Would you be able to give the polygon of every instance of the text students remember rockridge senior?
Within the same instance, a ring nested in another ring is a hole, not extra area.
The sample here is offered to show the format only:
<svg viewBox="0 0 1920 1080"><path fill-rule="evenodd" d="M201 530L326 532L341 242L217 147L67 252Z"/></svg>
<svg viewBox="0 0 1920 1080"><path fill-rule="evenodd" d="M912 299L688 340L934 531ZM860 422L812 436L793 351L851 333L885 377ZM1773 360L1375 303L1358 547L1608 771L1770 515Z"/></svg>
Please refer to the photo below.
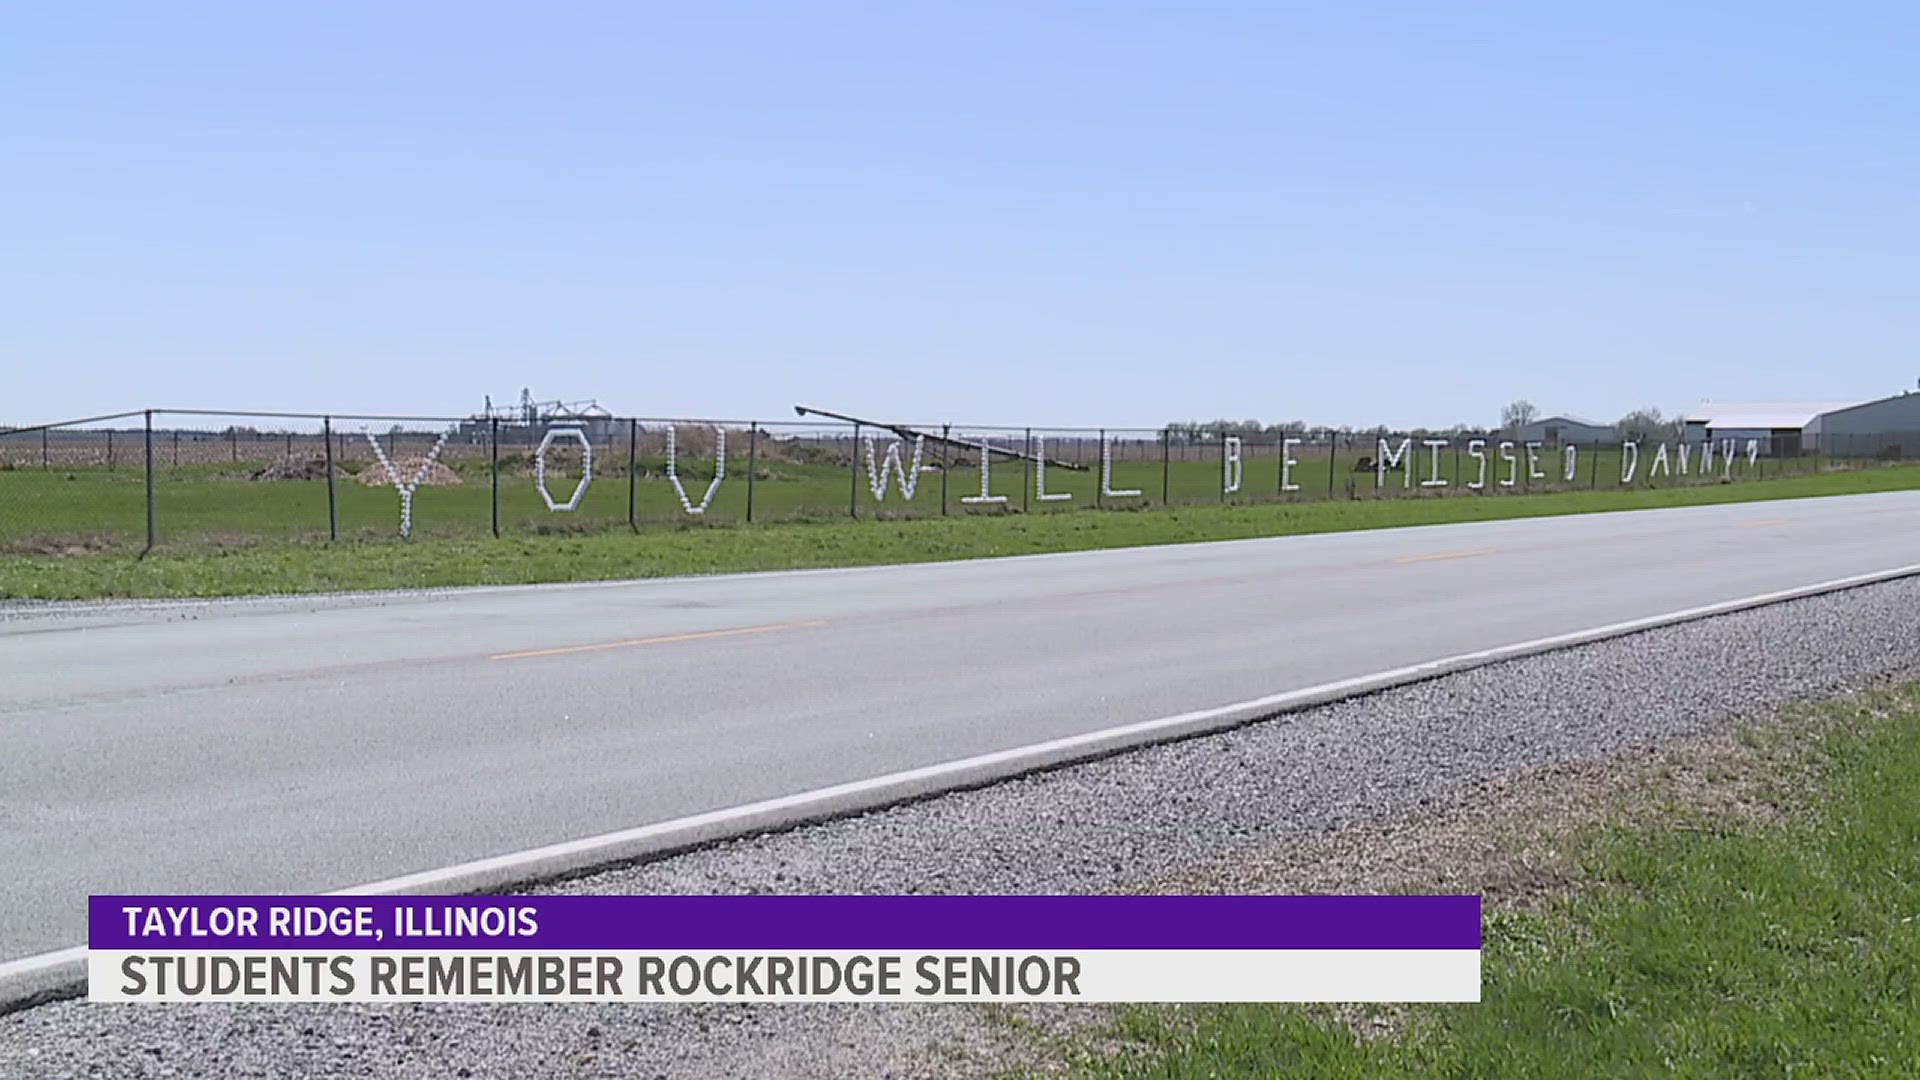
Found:
<svg viewBox="0 0 1920 1080"><path fill-rule="evenodd" d="M931 955L857 954L852 956L759 954L399 954L231 955L197 954L126 955L117 965L119 999L166 998L312 999L317 998L525 998L618 999L729 998L766 999L1015 997L1059 1000L1081 997L1081 960L1071 955Z"/></svg>

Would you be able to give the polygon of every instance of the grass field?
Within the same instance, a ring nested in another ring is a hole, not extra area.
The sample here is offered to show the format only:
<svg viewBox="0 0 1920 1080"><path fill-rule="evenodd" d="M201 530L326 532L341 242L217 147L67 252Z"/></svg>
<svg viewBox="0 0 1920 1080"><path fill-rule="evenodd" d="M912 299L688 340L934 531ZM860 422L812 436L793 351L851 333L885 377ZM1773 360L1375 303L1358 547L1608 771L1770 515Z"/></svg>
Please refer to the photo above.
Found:
<svg viewBox="0 0 1920 1080"><path fill-rule="evenodd" d="M1828 708L1807 726L1814 738L1782 731L1759 735L1796 788L1804 776L1811 792L1791 795L1786 813L1733 815L1697 807L1667 822L1612 826L1572 840L1578 849L1579 884L1558 902L1526 914L1489 907L1485 932L1483 1002L1473 1005L1417 1007L1397 1014L1385 1035L1357 1038L1351 1015L1277 1005L1136 1010L1111 1033L1132 1051L1090 1048L1079 1061L1084 1074L1102 1076L1468 1077L1473 1076L1891 1077L1920 1075L1920 872L1920 687L1912 686Z"/></svg>
<svg viewBox="0 0 1920 1080"><path fill-rule="evenodd" d="M980 471L972 459L919 474L914 499L905 501L893 476L883 499L874 497L864 461L826 460L828 453L767 455L750 464L736 452L702 522L741 523L751 516L755 523L823 518L908 518L1063 513L1100 508L1242 505L1378 498L1478 497L1465 486L1481 477L1481 463L1461 448L1412 461L1411 476L1359 468L1366 451L1297 447L1282 491L1282 462L1273 447L1248 447L1237 493L1223 493L1224 466L1218 446L1179 446L1163 461L1158 446L1139 441L1117 447L1113 488L1141 493L1117 498L1101 494L1096 441L1048 446L1048 453L1088 467L1047 469L1045 500L1032 467L1013 461L997 461L989 472L989 491L1005 502L981 504L964 501L980 494ZM331 513L325 479L253 481L252 474L272 462L267 459L158 466L154 486L155 531L160 545L327 539L335 526L341 539L392 538L399 532L400 498L396 491L343 475L333 486ZM624 454L606 454L576 511L549 512L534 483L529 454L505 456L497 483L483 456L450 460L459 484L421 487L413 498L413 533L422 539L491 536L497 501L501 535L579 534L628 526L680 526L690 521L659 457L640 457L630 477ZM146 482L141 470L123 464L121 468L0 468L0 554L144 547L147 527ZM1489 492L1620 491L1620 451L1600 449L1575 456L1571 481L1559 451L1544 451L1532 470L1522 455L1509 465L1489 449L1484 470ZM1831 463L1809 457L1736 464L1732 482L1741 485L1818 472ZM1720 474L1653 477L1651 455L1645 455L1636 474L1636 487L1714 486ZM680 483L697 505L714 470L710 458L683 458ZM564 501L579 476L578 462L556 451L548 491ZM1420 486L1437 475L1446 486Z"/></svg>
<svg viewBox="0 0 1920 1080"><path fill-rule="evenodd" d="M1419 498L1344 499L1103 512L972 515L889 521L822 519L733 528L716 522L543 536L519 532L496 539L477 529L446 537L423 525L414 541L279 539L241 532L239 542L216 542L230 525L206 534L216 540L166 545L141 559L135 547L78 548L45 554L19 548L0 556L0 598L168 597L559 581L927 561L1604 511L1920 488L1920 466L1884 466L1808 476L1675 487ZM206 495L220 485L183 483L176 504L189 503L188 492L197 491L208 526L260 511ZM379 512L397 515L390 489ZM382 492L360 488L360 495L376 501ZM424 499L416 514L432 513Z"/></svg>

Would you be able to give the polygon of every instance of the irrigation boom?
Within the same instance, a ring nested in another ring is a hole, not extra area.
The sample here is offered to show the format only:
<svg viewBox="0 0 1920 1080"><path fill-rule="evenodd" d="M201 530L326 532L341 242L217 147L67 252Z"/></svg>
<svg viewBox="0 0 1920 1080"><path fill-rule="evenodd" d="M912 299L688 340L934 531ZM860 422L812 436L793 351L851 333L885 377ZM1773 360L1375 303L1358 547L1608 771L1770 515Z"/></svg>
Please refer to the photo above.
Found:
<svg viewBox="0 0 1920 1080"><path fill-rule="evenodd" d="M872 420L797 404L794 411L801 416L816 416L892 432L903 439L923 438L937 444L945 444L970 450L983 450L1015 460L1038 461L1039 457L1022 449L1015 449L955 438L937 433L922 431L911 427ZM1074 471L1085 471L1090 466L1049 457L1043 462L1049 466Z"/></svg>

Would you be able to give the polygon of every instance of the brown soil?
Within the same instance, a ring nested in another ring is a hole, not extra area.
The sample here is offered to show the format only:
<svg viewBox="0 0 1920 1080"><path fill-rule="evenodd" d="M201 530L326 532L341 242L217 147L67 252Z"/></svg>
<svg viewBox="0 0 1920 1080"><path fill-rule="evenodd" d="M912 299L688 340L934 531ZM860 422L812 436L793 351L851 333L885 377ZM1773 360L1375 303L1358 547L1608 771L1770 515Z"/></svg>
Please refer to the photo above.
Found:
<svg viewBox="0 0 1920 1080"><path fill-rule="evenodd" d="M1701 817L1778 819L1806 792L1806 778L1790 751L1818 722L1818 718L1791 711L1766 723L1502 775L1460 786L1416 810L1379 819L1355 821L1324 834L1254 847L1142 887L1149 892L1239 893L1448 891L1478 893L1506 908L1533 908L1581 883L1571 841L1586 829L1608 823L1640 828L1676 827Z"/></svg>
<svg viewBox="0 0 1920 1080"><path fill-rule="evenodd" d="M250 478L257 481L302 480L325 479L327 467L325 456L310 456L287 457L250 474ZM335 466L335 477L347 475Z"/></svg>
<svg viewBox="0 0 1920 1080"><path fill-rule="evenodd" d="M0 552L23 555L80 556L91 555L114 550L121 545L106 537L93 536L89 537L26 537L0 545Z"/></svg>

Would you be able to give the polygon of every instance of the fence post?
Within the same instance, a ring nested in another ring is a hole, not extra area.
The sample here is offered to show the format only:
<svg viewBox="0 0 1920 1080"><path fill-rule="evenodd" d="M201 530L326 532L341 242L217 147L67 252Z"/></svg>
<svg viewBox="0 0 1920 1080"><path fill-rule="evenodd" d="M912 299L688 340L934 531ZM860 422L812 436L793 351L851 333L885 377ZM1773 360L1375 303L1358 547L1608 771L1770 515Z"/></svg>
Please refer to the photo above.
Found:
<svg viewBox="0 0 1920 1080"><path fill-rule="evenodd" d="M949 512L949 503L948 498L951 455L950 424L942 424L941 515L946 516Z"/></svg>
<svg viewBox="0 0 1920 1080"><path fill-rule="evenodd" d="M1030 512L1030 499L1032 484L1032 468L1023 468L1023 502L1022 507L1023 513ZM1027 464L1031 467L1034 454L1031 427L1025 429L1024 438L1024 452L1028 460Z"/></svg>
<svg viewBox="0 0 1920 1080"><path fill-rule="evenodd" d="M859 484L858 470L859 462L859 448L862 425L856 422L854 426L850 458L850 494L849 499L850 517L858 519L857 506Z"/></svg>
<svg viewBox="0 0 1920 1080"><path fill-rule="evenodd" d="M144 412L144 436L146 519L146 544L143 555L151 551L156 543L156 508L153 457L153 411L149 409Z"/></svg>
<svg viewBox="0 0 1920 1080"><path fill-rule="evenodd" d="M1601 444L1597 441L1589 445L1593 460L1590 469L1590 489L1597 490L1598 463Z"/></svg>
<svg viewBox="0 0 1920 1080"><path fill-rule="evenodd" d="M49 436L49 430L46 426L41 429L42 444L43 471L50 469Z"/></svg>
<svg viewBox="0 0 1920 1080"><path fill-rule="evenodd" d="M747 485L745 520L749 524L753 521L754 497L757 467L758 422L754 421L750 424L749 467Z"/></svg>
<svg viewBox="0 0 1920 1080"><path fill-rule="evenodd" d="M1163 506L1170 506L1170 457L1171 427L1162 428L1161 437L1162 444L1163 484L1163 491L1162 500Z"/></svg>
<svg viewBox="0 0 1920 1080"><path fill-rule="evenodd" d="M637 418L630 418L629 443L629 451L627 465L629 488L628 522L631 530L637 531Z"/></svg>
<svg viewBox="0 0 1920 1080"><path fill-rule="evenodd" d="M229 430L230 452L231 461L238 462L237 435L237 430L230 426Z"/></svg>
<svg viewBox="0 0 1920 1080"><path fill-rule="evenodd" d="M329 527L329 541L338 541L338 518L332 430L330 416L323 418L323 435L325 444L324 461L328 505Z"/></svg>
<svg viewBox="0 0 1920 1080"><path fill-rule="evenodd" d="M490 474L491 490L491 534L497 539L500 535L499 486L499 447L498 432L499 422L497 417L489 417Z"/></svg>
<svg viewBox="0 0 1920 1080"><path fill-rule="evenodd" d="M1227 436L1223 428L1220 438L1221 491L1219 500L1224 505L1228 500L1226 489L1227 449Z"/></svg>

